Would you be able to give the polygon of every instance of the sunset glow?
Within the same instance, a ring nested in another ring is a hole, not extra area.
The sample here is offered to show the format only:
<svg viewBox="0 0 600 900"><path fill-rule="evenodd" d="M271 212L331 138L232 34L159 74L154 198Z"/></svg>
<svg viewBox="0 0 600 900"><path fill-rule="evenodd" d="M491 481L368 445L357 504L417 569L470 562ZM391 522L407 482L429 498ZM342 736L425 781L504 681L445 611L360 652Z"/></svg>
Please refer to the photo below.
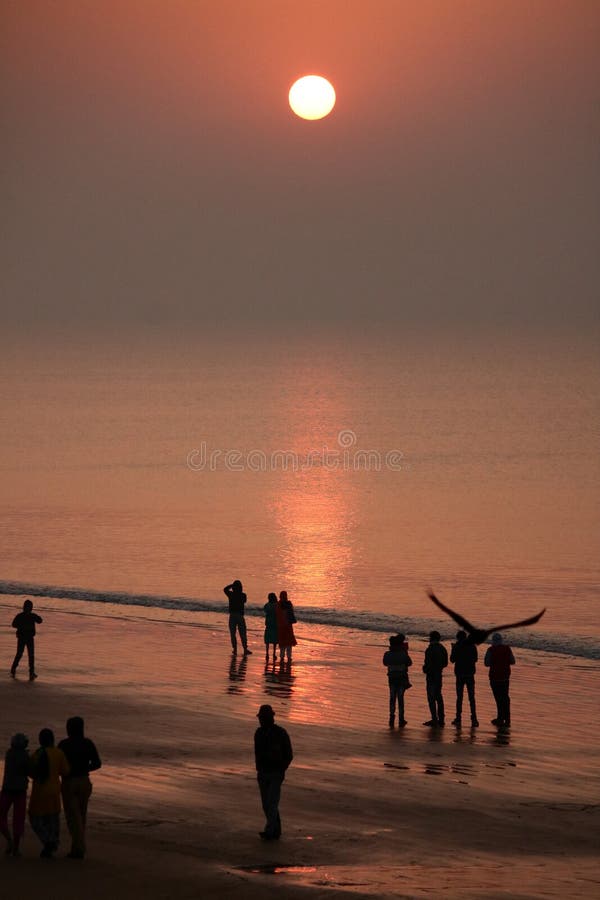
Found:
<svg viewBox="0 0 600 900"><path fill-rule="evenodd" d="M322 76L314 75L308 75L297 80L292 86L289 92L289 103L292 110L297 116L309 120L316 120L326 117L332 110L336 101L335 91L331 83Z"/></svg>

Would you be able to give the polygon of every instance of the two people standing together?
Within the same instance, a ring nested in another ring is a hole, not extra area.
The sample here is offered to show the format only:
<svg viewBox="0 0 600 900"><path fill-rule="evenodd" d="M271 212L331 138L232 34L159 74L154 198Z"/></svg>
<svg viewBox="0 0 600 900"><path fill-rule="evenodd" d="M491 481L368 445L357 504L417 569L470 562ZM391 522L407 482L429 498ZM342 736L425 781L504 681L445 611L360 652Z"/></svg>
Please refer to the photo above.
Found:
<svg viewBox="0 0 600 900"><path fill-rule="evenodd" d="M273 647L273 662L276 662L277 644L280 648L280 657L282 664L286 659L290 664L292 660L292 647L297 645L297 641L292 626L297 622L293 605L289 599L286 591L281 591L278 599L275 593L269 593L267 602L264 606L265 622L264 640L266 652L266 662L269 663L269 647Z"/></svg>

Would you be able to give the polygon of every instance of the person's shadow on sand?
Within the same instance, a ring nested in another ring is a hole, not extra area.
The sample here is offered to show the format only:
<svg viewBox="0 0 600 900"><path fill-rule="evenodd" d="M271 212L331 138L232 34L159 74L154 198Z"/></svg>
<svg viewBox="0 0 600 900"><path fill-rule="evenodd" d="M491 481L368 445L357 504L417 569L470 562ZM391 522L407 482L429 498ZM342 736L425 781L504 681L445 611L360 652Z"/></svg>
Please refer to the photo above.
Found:
<svg viewBox="0 0 600 900"><path fill-rule="evenodd" d="M231 659L228 673L229 683L227 687L227 693L232 694L237 694L242 693L245 689L243 682L245 681L248 658L245 655L239 658L234 655Z"/></svg>
<svg viewBox="0 0 600 900"><path fill-rule="evenodd" d="M490 739L489 743L494 746L510 746L510 729L506 727L499 727L495 735Z"/></svg>

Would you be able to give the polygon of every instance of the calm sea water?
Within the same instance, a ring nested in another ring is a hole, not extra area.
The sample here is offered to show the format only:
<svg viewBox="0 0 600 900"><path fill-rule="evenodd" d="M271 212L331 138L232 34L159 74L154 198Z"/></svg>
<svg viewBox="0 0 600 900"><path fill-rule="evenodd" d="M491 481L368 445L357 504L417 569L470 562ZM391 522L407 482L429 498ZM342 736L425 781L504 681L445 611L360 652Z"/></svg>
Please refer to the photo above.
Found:
<svg viewBox="0 0 600 900"><path fill-rule="evenodd" d="M262 604L268 591L286 588L298 606L331 611L343 622L352 610L409 622L439 620L424 592L428 586L477 622L487 625L549 606L539 634L586 636L600 645L599 480L598 444L600 369L592 343L431 339L299 339L293 340L208 340L179 347L163 342L112 345L70 342L8 349L1 360L3 425L0 478L3 500L1 581L221 602L223 584L241 577L251 604Z"/></svg>

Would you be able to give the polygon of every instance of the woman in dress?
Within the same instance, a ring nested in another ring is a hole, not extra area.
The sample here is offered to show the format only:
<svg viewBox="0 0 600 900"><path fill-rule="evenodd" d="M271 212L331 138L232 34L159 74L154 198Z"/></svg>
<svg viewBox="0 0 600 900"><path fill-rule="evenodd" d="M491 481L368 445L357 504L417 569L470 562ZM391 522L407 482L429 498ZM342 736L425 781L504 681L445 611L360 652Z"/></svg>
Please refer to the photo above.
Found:
<svg viewBox="0 0 600 900"><path fill-rule="evenodd" d="M64 752L54 746L54 733L48 728L43 728L39 734L40 747L31 758L32 787L29 805L29 815L31 826L43 845L40 857L51 858L58 848L59 842L59 819L61 807L61 777L69 774L70 769Z"/></svg>
<svg viewBox="0 0 600 900"><path fill-rule="evenodd" d="M277 622L278 640L281 650L281 662L285 661L286 657L290 664L292 660L292 647L296 646L297 642L294 634L293 625L296 621L293 605L289 599L286 591L281 591L277 605Z"/></svg>
<svg viewBox="0 0 600 900"><path fill-rule="evenodd" d="M278 640L277 597L275 593L269 593L267 602L264 606L265 622L264 641L266 649L266 663L269 664L269 646L273 645L273 662L276 662L276 652Z"/></svg>

